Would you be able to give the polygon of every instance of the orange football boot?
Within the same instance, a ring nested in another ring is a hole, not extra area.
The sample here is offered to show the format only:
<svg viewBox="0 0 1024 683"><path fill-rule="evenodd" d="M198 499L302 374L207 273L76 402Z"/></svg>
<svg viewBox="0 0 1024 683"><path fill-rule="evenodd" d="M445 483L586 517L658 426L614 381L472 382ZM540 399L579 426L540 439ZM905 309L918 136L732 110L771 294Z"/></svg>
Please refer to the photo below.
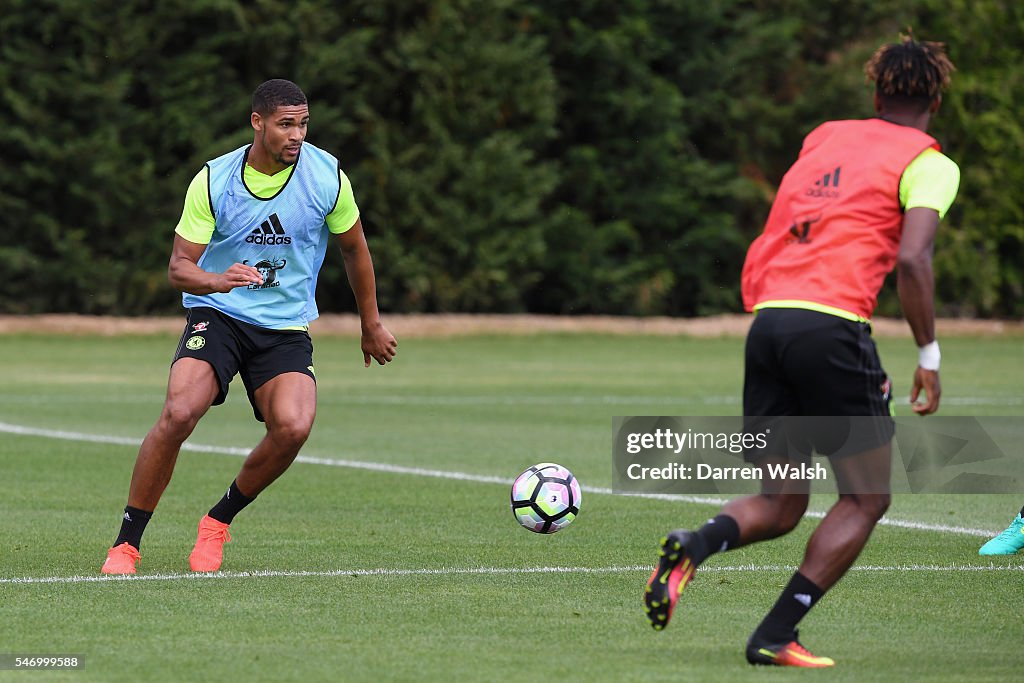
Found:
<svg viewBox="0 0 1024 683"><path fill-rule="evenodd" d="M196 543L189 557L189 561L192 571L199 572L214 572L220 568L223 557L223 545L230 540L229 526L206 515L199 521Z"/></svg>
<svg viewBox="0 0 1024 683"><path fill-rule="evenodd" d="M658 563L648 581L643 595L644 611L653 628L659 631L665 628L684 589L692 579L696 568L691 558L686 551L692 535L690 531L678 530L672 532L662 539Z"/></svg>
<svg viewBox="0 0 1024 683"><path fill-rule="evenodd" d="M126 541L117 546L109 549L107 558L101 569L101 573L106 574L136 574L136 565L140 560L140 552Z"/></svg>
<svg viewBox="0 0 1024 683"><path fill-rule="evenodd" d="M763 642L753 635L747 645L746 656L749 663L756 664L812 668L825 668L834 666L835 662L831 658L815 656L804 648L798 641L798 633L794 632L793 639L782 643L773 643Z"/></svg>

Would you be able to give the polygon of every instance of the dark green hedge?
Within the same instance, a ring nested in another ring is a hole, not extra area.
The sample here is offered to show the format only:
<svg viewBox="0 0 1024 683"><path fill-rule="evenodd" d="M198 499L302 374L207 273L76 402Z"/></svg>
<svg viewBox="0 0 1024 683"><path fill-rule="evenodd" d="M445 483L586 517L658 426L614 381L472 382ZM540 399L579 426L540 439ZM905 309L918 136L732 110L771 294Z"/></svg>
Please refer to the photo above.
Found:
<svg viewBox="0 0 1024 683"><path fill-rule="evenodd" d="M187 183L204 161L248 140L250 91L265 78L287 77L301 84L312 102L311 141L338 154L353 181L377 265L381 308L390 311L467 311L692 315L739 310L738 281L745 247L761 227L776 184L797 153L802 135L824 119L872 115L861 66L874 48L910 24L919 38L945 40L959 71L932 131L964 172L960 196L943 226L937 249L938 291L944 314L1019 316L1024 312L1024 219L1022 203L1024 5L1007 0L706 2L639 0L553 2L500 0L235 2L231 0L8 0L0 17L0 216L0 310L10 312L150 313L176 311L177 297L165 282L166 259ZM321 278L320 303L325 311L349 310L352 303L339 258L333 253ZM891 287L882 295L881 313L899 312Z"/></svg>

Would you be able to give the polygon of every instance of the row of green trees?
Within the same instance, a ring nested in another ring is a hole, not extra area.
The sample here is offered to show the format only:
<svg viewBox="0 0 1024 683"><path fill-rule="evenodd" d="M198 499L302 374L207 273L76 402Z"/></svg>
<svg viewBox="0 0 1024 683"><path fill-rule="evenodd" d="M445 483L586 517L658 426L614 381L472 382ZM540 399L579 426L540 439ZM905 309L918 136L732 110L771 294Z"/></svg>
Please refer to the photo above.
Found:
<svg viewBox="0 0 1024 683"><path fill-rule="evenodd" d="M166 284L166 260L187 183L203 162L251 139L248 119L250 91L268 77L287 77L302 85L312 104L309 140L337 154L353 182L378 268L379 298L388 311L496 311L692 315L739 310L738 280L746 245L760 230L778 180L795 157L803 134L825 119L872 116L861 66L875 48L911 25L919 38L944 40L959 70L932 131L963 170L960 195L943 226L937 249L938 294L945 314L1018 316L1024 313L1024 223L1018 189L1024 186L1024 88L1021 75L1024 6L1013 0L776 0L573 0L356 0L340 3L323 0L4 0L0 20L0 213L5 218L0 243L0 311L13 312L151 313L176 311L177 297ZM319 297L322 310L348 310L353 302L336 253L322 275ZM899 311L891 289L882 297L881 312Z"/></svg>

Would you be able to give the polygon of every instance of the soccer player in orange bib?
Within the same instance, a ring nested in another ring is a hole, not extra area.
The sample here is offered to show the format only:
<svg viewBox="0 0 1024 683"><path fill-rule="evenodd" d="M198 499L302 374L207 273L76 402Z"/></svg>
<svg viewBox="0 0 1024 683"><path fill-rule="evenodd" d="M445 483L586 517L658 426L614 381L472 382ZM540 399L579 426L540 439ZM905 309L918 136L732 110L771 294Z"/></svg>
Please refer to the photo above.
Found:
<svg viewBox="0 0 1024 683"><path fill-rule="evenodd" d="M756 315L747 338L745 355L744 414L746 423L770 416L845 416L869 418L875 428L860 436L854 449L832 450L813 440L794 450L791 441L745 457L756 465L805 462L812 447L829 458L840 495L810 538L800 567L747 643L746 656L751 664L830 668L834 660L809 653L799 641L796 625L854 563L890 502L889 485L892 432L890 382L879 360L869 321L886 274L897 266L899 299L920 352L909 398L917 415L933 414L940 404L939 353L934 326L932 251L938 224L954 200L959 184L959 167L939 151L939 144L926 132L954 69L941 44L902 37L900 42L881 46L866 64L866 75L874 82L876 119L828 121L807 134L799 157L782 180L764 230L749 248L742 276L743 304ZM672 531L663 539L659 560L644 592L644 610L656 631L667 626L681 593L702 562L711 554L782 536L792 530L804 515L809 501L810 481L792 479L775 482L765 479L760 494L731 500L702 529Z"/></svg>

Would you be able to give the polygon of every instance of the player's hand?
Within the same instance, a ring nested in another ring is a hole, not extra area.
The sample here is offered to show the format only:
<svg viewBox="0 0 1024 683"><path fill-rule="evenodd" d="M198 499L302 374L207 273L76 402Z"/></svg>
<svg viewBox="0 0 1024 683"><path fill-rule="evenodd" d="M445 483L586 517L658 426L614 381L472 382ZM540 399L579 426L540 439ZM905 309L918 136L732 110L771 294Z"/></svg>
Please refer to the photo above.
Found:
<svg viewBox="0 0 1024 683"><path fill-rule="evenodd" d="M394 336L379 322L368 328L363 328L362 333L361 346L364 356L364 367L370 367L372 358L382 365L393 360L397 353L397 342Z"/></svg>
<svg viewBox="0 0 1024 683"><path fill-rule="evenodd" d="M235 263L224 272L217 276L212 286L215 292L226 293L237 287L243 287L252 284L260 285L263 284L263 278L257 269L251 266L239 263Z"/></svg>
<svg viewBox="0 0 1024 683"><path fill-rule="evenodd" d="M910 398L911 406L915 413L922 416L934 413L938 410L940 399L941 389L938 371L925 370L919 366L915 371ZM926 399L922 402L917 402L923 390Z"/></svg>

